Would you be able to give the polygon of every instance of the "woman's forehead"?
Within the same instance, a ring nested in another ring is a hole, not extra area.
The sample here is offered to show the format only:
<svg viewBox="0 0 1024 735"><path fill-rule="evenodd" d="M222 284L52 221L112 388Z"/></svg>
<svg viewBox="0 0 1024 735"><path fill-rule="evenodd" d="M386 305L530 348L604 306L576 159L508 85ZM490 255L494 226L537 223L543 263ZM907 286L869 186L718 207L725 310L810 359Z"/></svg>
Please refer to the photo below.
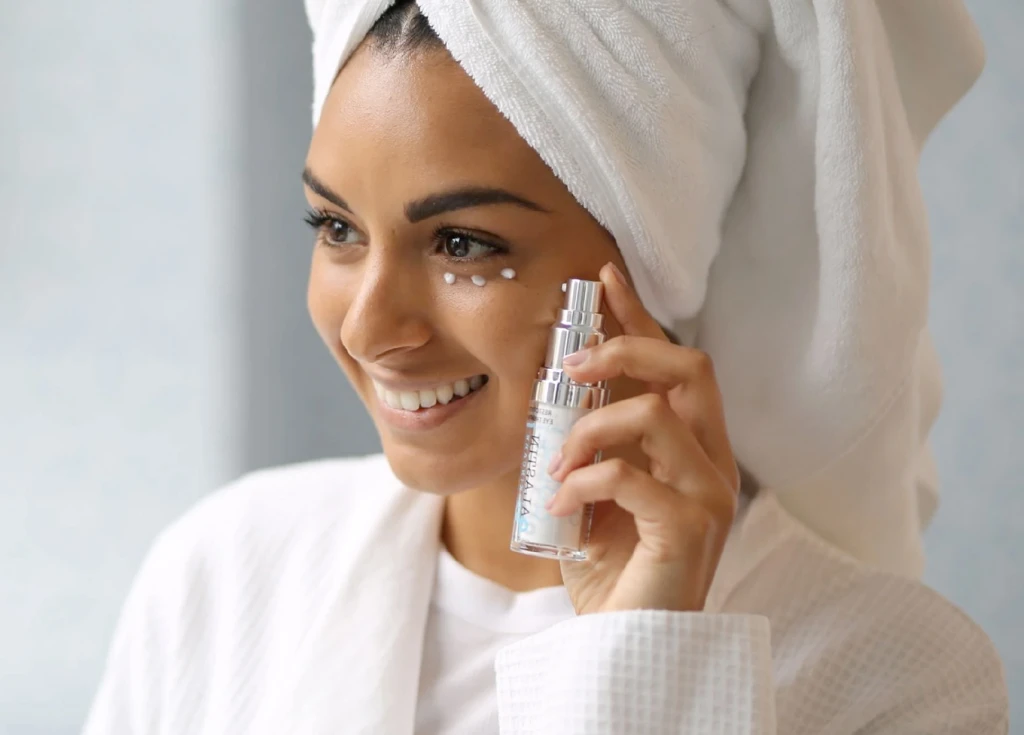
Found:
<svg viewBox="0 0 1024 735"><path fill-rule="evenodd" d="M456 62L443 51L425 51L391 57L377 52L370 47L364 47L352 57L339 74L328 96L318 129L326 125L335 138L371 144L375 139L383 146L398 146L399 153L410 145L421 153L432 148L453 153L476 150L502 150L506 155L526 146L511 123L499 112Z"/></svg>
<svg viewBox="0 0 1024 735"><path fill-rule="evenodd" d="M390 57L365 46L353 56L339 74L328 97L310 147L307 165L320 179L347 189L372 179L377 187L384 183L404 189L433 191L440 185L489 185L556 197L564 196L564 188L537 154L445 51L427 51Z"/></svg>

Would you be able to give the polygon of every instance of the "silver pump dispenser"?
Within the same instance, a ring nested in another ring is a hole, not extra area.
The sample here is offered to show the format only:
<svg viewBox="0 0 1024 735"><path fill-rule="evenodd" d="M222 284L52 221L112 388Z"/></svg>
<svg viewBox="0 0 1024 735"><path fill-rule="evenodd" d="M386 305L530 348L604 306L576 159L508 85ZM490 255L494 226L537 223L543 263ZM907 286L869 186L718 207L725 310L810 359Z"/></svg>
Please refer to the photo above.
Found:
<svg viewBox="0 0 1024 735"><path fill-rule="evenodd" d="M563 286L565 301L552 328L543 367L539 370L532 397L534 401L575 408L596 408L607 404L608 394L605 381L592 384L579 383L571 380L563 369L563 359L570 354L603 343L606 337L603 327L604 317L600 312L603 295L603 283L577 279L571 279Z"/></svg>

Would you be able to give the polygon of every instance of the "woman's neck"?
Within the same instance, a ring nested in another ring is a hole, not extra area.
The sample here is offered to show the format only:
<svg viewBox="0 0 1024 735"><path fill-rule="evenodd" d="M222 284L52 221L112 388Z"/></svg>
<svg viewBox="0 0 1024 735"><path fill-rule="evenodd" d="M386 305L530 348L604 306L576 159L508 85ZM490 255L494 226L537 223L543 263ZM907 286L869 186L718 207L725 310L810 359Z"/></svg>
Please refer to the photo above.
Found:
<svg viewBox="0 0 1024 735"><path fill-rule="evenodd" d="M518 471L488 486L451 495L446 498L441 534L442 541L453 557L467 569L514 591L525 591L562 584L559 562L520 554L509 549L518 485Z"/></svg>

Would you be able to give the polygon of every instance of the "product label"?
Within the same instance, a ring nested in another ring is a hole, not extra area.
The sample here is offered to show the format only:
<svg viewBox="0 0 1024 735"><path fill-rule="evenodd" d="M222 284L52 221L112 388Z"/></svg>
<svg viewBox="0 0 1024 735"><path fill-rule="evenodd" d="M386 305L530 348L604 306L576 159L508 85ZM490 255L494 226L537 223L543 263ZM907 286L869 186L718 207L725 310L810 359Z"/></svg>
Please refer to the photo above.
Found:
<svg viewBox="0 0 1024 735"><path fill-rule="evenodd" d="M560 451L572 427L576 421L592 409L586 408L570 408L532 402L527 428L513 535L514 540L577 550L581 543L581 527L584 511L579 511L570 516L552 517L545 508L547 501L554 496L561 484L548 476L547 469L555 455Z"/></svg>

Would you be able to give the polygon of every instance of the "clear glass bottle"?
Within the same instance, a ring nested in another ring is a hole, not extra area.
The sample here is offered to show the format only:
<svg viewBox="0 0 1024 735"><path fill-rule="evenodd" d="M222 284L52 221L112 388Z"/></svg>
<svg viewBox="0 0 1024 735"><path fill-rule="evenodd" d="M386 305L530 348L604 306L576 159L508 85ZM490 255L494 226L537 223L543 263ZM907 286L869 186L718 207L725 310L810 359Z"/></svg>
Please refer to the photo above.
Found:
<svg viewBox="0 0 1024 735"><path fill-rule="evenodd" d="M550 558L580 561L586 559L593 509L590 505L568 517L553 517L546 511L545 504L561 486L547 474L547 467L561 448L573 425L583 416L608 403L609 393L605 382L586 384L573 381L563 370L562 361L567 355L604 342L607 336L603 329L603 316L600 312L604 286L599 282L571 278L563 287L565 302L551 331L545 362L533 386L515 516L510 548L521 553Z"/></svg>

